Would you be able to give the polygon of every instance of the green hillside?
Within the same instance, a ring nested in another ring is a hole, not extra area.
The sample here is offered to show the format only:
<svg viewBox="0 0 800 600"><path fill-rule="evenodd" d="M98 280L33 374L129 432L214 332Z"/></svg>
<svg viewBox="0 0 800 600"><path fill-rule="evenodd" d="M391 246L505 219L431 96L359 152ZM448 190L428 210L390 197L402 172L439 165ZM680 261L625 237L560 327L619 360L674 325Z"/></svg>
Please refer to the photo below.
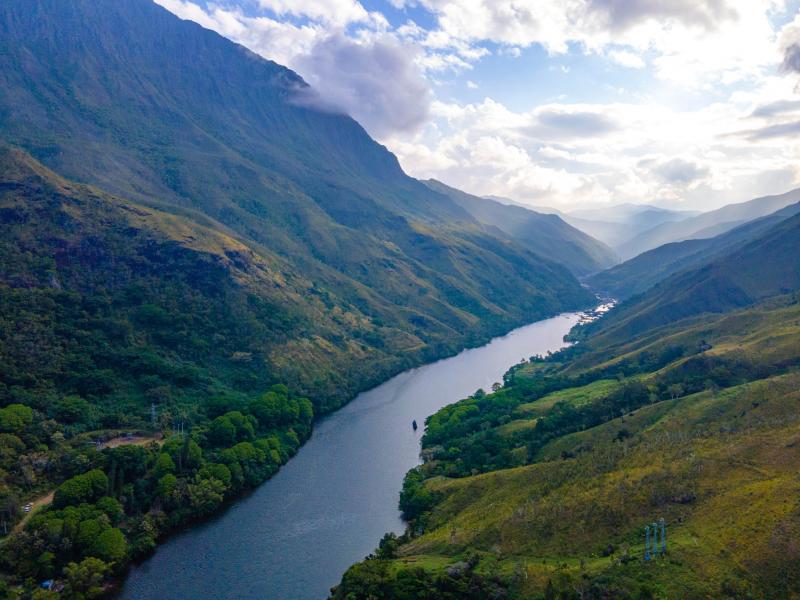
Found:
<svg viewBox="0 0 800 600"><path fill-rule="evenodd" d="M506 377L506 386L494 394L479 394L442 410L428 420L423 445L424 465L407 476L400 504L411 524L402 538L385 538L375 556L349 569L333 598L635 598L788 598L800 592L793 538L800 529L797 476L799 427L797 417L800 353L800 304L792 297L782 297L761 305L699 322L685 321L658 329L576 369L573 361L577 348L547 361L539 359L517 365ZM668 554L650 562L644 562L644 526L662 518L667 522ZM474 596L447 596L455 585L473 589ZM425 588L429 596L413 596Z"/></svg>
<svg viewBox="0 0 800 600"><path fill-rule="evenodd" d="M643 294L624 302L606 318L590 328L597 339L609 343L683 318L710 312L721 312L753 304L765 298L800 288L800 214L779 222L760 236L733 247L695 268L679 272L665 279Z"/></svg>
<svg viewBox="0 0 800 600"><path fill-rule="evenodd" d="M0 521L7 536L0 540L0 597L29 598L40 582L54 577L67 599L108 595L131 561L146 556L166 534L208 516L273 475L310 435L314 419L401 370L448 355L538 318L589 305L592 298L565 265L539 255L479 222L445 196L404 174L395 158L349 117L316 109L306 102L307 86L296 74L170 13L149 0L11 0L0 4L0 375Z"/></svg>
<svg viewBox="0 0 800 600"><path fill-rule="evenodd" d="M250 368L262 379L275 378L312 397L324 411L336 407L355 393L404 368L480 342L527 321L589 303L591 297L566 269L490 232L450 200L402 173L395 157L377 143L351 118L311 108L299 100L307 86L296 74L192 23L182 21L149 0L113 1L11 0L0 5L0 135L56 172L169 214L189 228L206 227L242 246L238 254L269 263L289 283L276 283L266 317L244 337L259 340L260 349L236 349L255 356Z"/></svg>
<svg viewBox="0 0 800 600"><path fill-rule="evenodd" d="M757 219L718 236L709 238L684 241L663 245L588 278L587 282L593 289L601 291L619 300L623 300L642 293L673 274L688 269L700 266L748 241L758 237L783 220L800 212L800 204L793 204L768 216Z"/></svg>
<svg viewBox="0 0 800 600"><path fill-rule="evenodd" d="M617 259L613 251L607 246L565 222L560 216L553 214L544 214L518 206L503 204L494 200L471 195L434 180L425 182L428 187L446 195L478 221L488 226L495 228L515 241L539 255L564 264L578 276L583 276L594 273L615 264Z"/></svg>
<svg viewBox="0 0 800 600"><path fill-rule="evenodd" d="M600 320L571 334L580 342L552 356L526 359L508 371L502 388L488 395L480 389L471 397L442 409L426 420L421 466L406 475L399 505L410 524L403 537L385 536L375 554L351 568L331 596L336 600L473 597L478 598L792 598L800 594L795 537L800 530L797 473L800 426L797 419L800 378L800 215L783 221L703 267L674 275L643 295L621 304ZM645 560L645 527L664 518L669 549L652 560ZM473 589L472 596L449 595L453 589Z"/></svg>
<svg viewBox="0 0 800 600"><path fill-rule="evenodd" d="M13 0L0 6L0 133L9 142L22 147L58 174L217 227L221 224L256 250L260 246L290 262L299 273L352 304L375 304L361 300L365 285L385 303L414 308L449 326L490 322L515 324L588 298L565 269L489 232L456 204L403 173L395 157L372 139L349 117L316 109L306 103L307 85L294 73L192 23L184 22L149 0L80 0L66 4L57 0Z"/></svg>

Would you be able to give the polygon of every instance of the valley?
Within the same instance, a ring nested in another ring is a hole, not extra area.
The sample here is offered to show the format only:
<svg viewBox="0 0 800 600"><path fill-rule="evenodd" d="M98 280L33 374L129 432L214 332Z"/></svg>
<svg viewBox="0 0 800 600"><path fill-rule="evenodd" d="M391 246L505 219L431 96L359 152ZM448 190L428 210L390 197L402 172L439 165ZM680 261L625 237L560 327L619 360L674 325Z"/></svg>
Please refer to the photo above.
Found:
<svg viewBox="0 0 800 600"><path fill-rule="evenodd" d="M800 12L790 3L701 2L695 6L659 3L353 0L342 2L263 0L3 0L0 14L0 600L176 600L184 598L310 600L509 600L794 599L800 597L800 179L793 139L800 113ZM753 30L765 36L750 57L721 55L750 44ZM674 36L693 50L678 47L660 47Z"/></svg>

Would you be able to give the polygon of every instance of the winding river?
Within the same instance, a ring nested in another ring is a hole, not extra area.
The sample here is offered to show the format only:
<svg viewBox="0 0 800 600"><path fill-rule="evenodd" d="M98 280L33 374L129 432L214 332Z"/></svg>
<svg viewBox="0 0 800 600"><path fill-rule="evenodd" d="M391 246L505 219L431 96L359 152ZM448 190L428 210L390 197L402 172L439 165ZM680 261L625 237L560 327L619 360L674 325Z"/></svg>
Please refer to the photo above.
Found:
<svg viewBox="0 0 800 600"><path fill-rule="evenodd" d="M502 379L503 372L522 358L563 348L563 337L578 320L577 314L566 314L522 327L483 346L401 374L354 399L350 404L318 423L313 436L279 473L252 493L236 502L220 516L171 538L150 559L132 570L119 596L125 600L240 599L286 600L325 600L330 587L337 584L346 568L372 551L386 531L402 532L403 526L397 506L402 479L407 470L419 463L419 443L425 418L442 407ZM416 433L411 426L413 419L421 425Z"/></svg>

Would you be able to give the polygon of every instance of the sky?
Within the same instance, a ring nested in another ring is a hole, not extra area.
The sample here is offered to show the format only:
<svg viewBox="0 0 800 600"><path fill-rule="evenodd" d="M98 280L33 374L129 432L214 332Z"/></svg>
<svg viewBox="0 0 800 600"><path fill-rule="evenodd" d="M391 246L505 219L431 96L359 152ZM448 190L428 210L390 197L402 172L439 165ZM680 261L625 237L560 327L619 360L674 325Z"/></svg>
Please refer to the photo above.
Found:
<svg viewBox="0 0 800 600"><path fill-rule="evenodd" d="M534 206L567 209L643 202L676 209L707 210L800 186L800 0L154 0L182 18L192 20L298 72L326 102L358 120L372 136L396 154L407 173L420 179L434 178L473 194L501 196Z"/></svg>

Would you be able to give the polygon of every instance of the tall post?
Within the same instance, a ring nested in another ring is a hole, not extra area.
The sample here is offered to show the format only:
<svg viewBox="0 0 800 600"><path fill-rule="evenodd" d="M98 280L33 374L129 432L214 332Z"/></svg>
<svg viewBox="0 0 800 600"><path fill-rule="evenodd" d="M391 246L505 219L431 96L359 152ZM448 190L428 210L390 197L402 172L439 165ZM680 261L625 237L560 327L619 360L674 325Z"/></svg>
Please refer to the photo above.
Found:
<svg viewBox="0 0 800 600"><path fill-rule="evenodd" d="M667 547L666 536L665 519L661 517L660 521L661 529L661 553L663 556L666 552Z"/></svg>
<svg viewBox="0 0 800 600"><path fill-rule="evenodd" d="M651 525L653 534L652 538L651 549L651 553L654 560L658 557L658 526L656 522L653 522Z"/></svg>
<svg viewBox="0 0 800 600"><path fill-rule="evenodd" d="M644 558L646 562L650 560L650 529L649 525L645 525L645 554Z"/></svg>

